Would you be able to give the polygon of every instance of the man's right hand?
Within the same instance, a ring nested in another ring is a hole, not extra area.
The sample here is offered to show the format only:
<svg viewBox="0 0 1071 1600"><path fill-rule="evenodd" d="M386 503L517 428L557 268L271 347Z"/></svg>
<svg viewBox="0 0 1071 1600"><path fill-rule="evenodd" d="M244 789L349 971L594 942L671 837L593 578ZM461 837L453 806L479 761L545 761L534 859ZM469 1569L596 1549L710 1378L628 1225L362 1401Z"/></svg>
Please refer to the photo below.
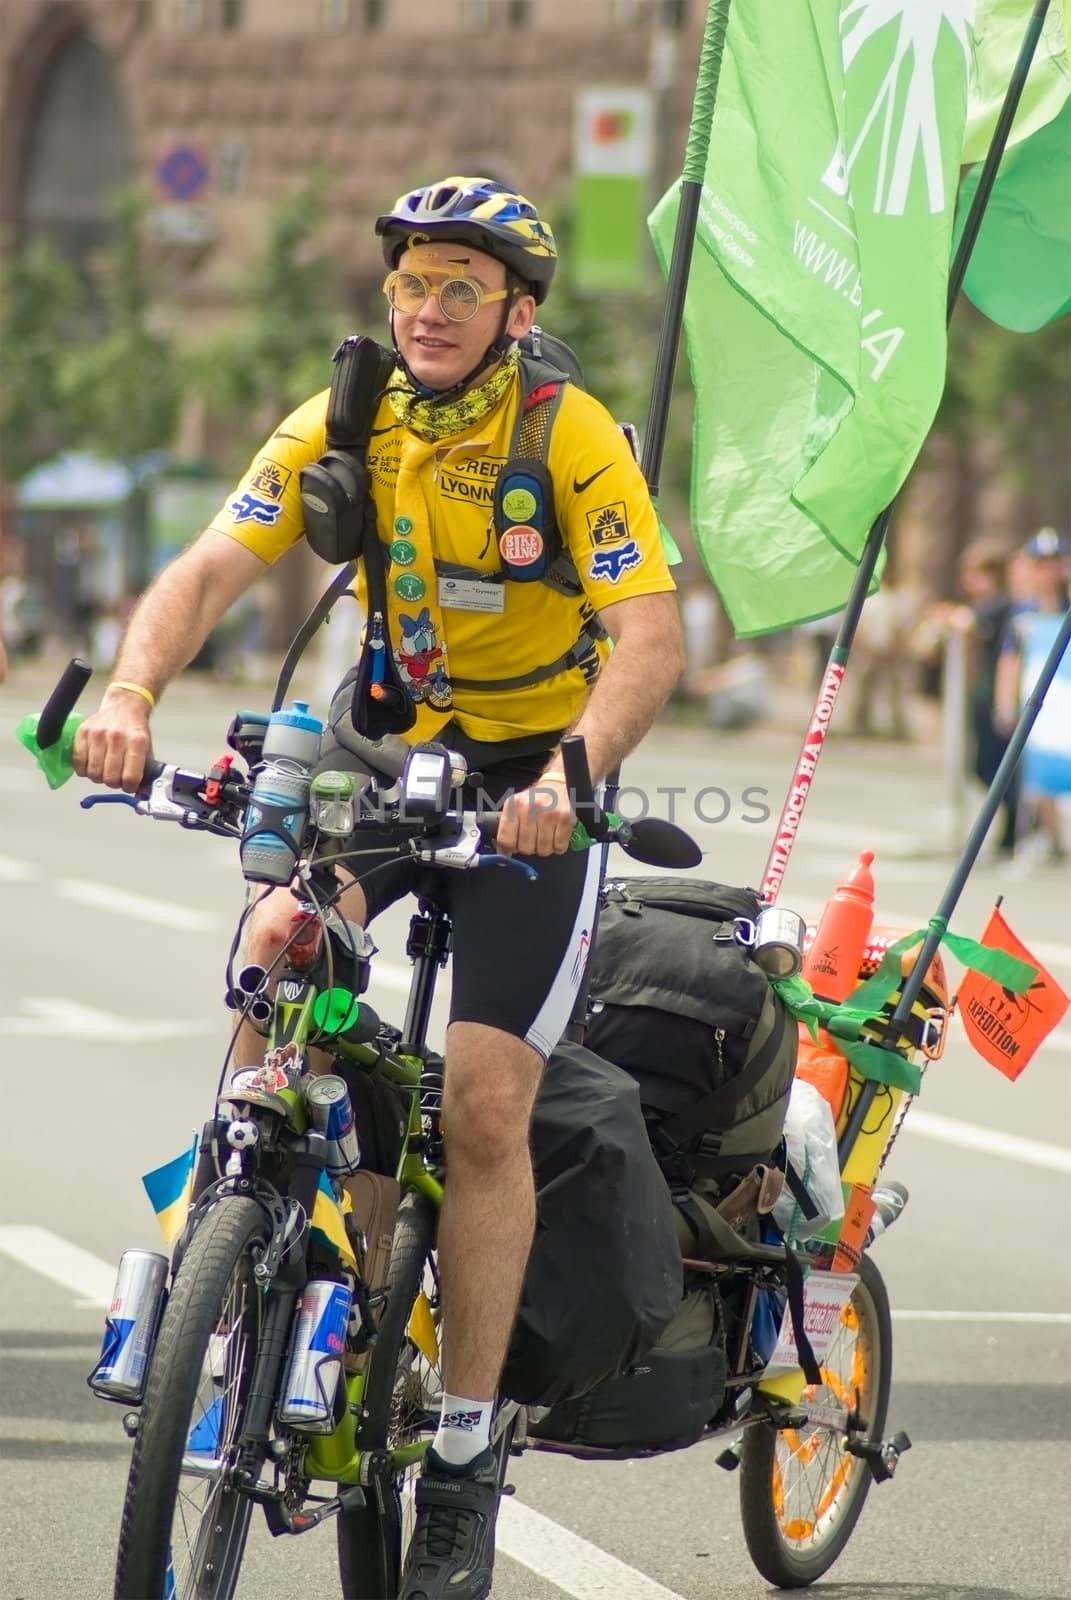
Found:
<svg viewBox="0 0 1071 1600"><path fill-rule="evenodd" d="M151 752L151 739L149 727L150 707L139 695L123 689L109 688L105 693L100 709L81 724L75 738L72 758L75 772L91 781L134 793L141 784L145 763Z"/></svg>

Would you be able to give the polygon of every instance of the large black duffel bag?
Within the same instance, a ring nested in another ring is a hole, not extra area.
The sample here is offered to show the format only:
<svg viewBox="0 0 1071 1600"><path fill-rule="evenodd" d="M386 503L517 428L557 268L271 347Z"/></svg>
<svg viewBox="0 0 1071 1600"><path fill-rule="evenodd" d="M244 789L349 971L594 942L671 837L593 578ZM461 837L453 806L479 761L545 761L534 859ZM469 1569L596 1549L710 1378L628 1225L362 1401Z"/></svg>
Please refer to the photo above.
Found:
<svg viewBox="0 0 1071 1600"><path fill-rule="evenodd" d="M772 1157L780 1142L797 1053L798 1030L767 978L735 933L740 920L753 921L760 908L754 892L697 879L666 876L608 880L589 966L589 1017L585 1044L635 1077L656 1152L670 1181L689 1183L696 1177L727 1181Z"/></svg>
<svg viewBox="0 0 1071 1600"><path fill-rule="evenodd" d="M537 1189L537 1227L500 1388L507 1398L544 1406L580 1395L629 1368L647 1353L677 1313L682 1298L682 1271L673 1206L650 1147L636 1083L627 1074L581 1046L565 1042L549 1058L534 1110L531 1139Z"/></svg>

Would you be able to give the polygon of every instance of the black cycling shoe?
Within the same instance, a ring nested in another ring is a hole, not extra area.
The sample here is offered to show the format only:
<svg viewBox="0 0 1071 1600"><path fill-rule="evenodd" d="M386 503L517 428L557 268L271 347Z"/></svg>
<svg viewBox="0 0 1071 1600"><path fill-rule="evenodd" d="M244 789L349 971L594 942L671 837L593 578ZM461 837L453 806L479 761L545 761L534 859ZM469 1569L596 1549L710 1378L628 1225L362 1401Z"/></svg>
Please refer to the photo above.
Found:
<svg viewBox="0 0 1071 1600"><path fill-rule="evenodd" d="M406 1559L398 1600L485 1600L491 1591L494 1560L495 1526L499 1498L498 1465L494 1452L490 1447L460 1469L444 1462L429 1447L415 1491L416 1515L415 1529Z"/></svg>

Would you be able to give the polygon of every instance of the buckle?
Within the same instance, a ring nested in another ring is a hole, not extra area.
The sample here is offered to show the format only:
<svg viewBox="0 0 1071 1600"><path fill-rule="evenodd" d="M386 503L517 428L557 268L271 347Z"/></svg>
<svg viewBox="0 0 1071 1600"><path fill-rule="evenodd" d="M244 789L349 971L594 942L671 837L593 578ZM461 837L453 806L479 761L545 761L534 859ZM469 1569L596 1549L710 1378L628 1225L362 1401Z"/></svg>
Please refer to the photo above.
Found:
<svg viewBox="0 0 1071 1600"><path fill-rule="evenodd" d="M695 1147L695 1154L705 1158L715 1158L720 1156L723 1139L723 1133L708 1131L701 1135Z"/></svg>

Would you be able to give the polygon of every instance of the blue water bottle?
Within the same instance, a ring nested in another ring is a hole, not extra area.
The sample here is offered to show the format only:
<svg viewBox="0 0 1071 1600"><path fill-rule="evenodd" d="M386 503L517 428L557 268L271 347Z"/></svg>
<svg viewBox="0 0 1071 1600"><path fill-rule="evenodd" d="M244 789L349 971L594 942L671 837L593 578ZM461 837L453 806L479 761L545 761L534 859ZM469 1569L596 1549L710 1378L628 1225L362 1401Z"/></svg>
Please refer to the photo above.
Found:
<svg viewBox="0 0 1071 1600"><path fill-rule="evenodd" d="M271 713L265 736L262 763L256 773L251 799L247 810L240 852L243 874L248 881L277 884L289 883L301 851L309 805L310 775L319 757L323 725L304 702L295 700L289 709Z"/></svg>

